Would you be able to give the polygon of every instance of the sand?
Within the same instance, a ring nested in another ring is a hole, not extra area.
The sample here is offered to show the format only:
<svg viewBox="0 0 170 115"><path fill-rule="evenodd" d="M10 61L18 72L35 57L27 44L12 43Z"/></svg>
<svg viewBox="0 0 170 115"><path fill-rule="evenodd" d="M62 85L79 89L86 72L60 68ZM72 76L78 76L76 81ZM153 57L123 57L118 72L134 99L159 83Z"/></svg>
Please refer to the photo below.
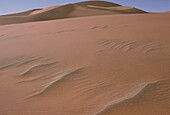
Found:
<svg viewBox="0 0 170 115"><path fill-rule="evenodd" d="M147 12L131 7L122 6L120 5L108 2L100 1L85 1L87 2L83 2L72 4L60 5L52 6L47 8L41 9L37 9L31 10L24 12L13 14L2 16L0 16L0 25L10 24L19 23L31 22L48 20L63 19L68 18L83 17L100 15L104 15L123 14L129 14L136 13L134 14L143 13L147 13Z"/></svg>
<svg viewBox="0 0 170 115"><path fill-rule="evenodd" d="M170 49L170 27L170 12L160 13L147 13L135 8L123 6L116 4L94 1L96 2L85 2L72 4L61 6L53 6L45 9L40 9L17 16L1 16L0 19L0 92L0 114L3 115L170 115L170 70ZM47 15L48 19L37 21L29 19L34 15L42 19L42 16ZM51 16L56 13L62 19ZM70 10L74 5L74 10ZM131 13L129 9L134 9ZM60 14L57 12L66 12ZM135 12L140 11L140 13Z"/></svg>

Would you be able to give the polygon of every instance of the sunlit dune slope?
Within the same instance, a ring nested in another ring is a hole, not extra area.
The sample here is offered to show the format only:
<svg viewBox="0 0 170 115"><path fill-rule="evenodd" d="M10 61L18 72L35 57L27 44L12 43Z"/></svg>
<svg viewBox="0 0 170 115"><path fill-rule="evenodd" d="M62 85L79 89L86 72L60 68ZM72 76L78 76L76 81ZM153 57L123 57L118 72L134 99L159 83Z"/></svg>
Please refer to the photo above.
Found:
<svg viewBox="0 0 170 115"><path fill-rule="evenodd" d="M169 13L158 13L152 14L146 13L136 14L107 15L88 16L84 17L63 19L64 20L48 20L49 14L55 14L60 16L61 18L81 16L100 13L103 14L113 9L114 13L116 14L118 10L122 9L122 6L105 6L90 4L82 7L75 4L69 4L57 8L53 7L42 12L33 14L24 18L33 16L38 22L20 23L24 20L17 20L19 24L10 24L0 25L0 111L0 115L169 115L170 113L170 55L170 25L169 21L170 17ZM123 10L129 10L129 7L123 7ZM44 18L46 21L39 20ZM101 10L104 8L110 10ZM63 15L60 15L61 11Z"/></svg>

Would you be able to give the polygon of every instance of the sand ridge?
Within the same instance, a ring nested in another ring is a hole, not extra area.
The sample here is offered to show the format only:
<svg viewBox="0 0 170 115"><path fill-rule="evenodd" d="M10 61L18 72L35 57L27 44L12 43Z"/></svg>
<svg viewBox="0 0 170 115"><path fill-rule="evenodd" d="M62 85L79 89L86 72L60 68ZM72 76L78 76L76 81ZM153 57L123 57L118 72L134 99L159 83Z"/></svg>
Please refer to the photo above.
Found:
<svg viewBox="0 0 170 115"><path fill-rule="evenodd" d="M91 16L100 15L104 15L123 14L127 14L142 13L146 13L146 12L135 8L129 7L120 6L120 5L109 2L101 1L84 1L86 2L74 3L75 4L59 5L50 7L42 9L36 9L20 13L13 14L0 17L0 25L9 24L21 23L39 21L51 20L60 19L70 18L81 17ZM91 5L95 7L93 7L89 6ZM117 7L119 8L116 8Z"/></svg>

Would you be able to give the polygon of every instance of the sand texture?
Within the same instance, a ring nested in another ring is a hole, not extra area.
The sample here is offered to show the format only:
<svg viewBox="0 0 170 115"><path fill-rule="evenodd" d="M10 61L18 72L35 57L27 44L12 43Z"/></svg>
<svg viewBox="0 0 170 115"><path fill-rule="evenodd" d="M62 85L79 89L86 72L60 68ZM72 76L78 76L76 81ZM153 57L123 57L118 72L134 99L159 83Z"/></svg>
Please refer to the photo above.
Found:
<svg viewBox="0 0 170 115"><path fill-rule="evenodd" d="M98 1L84 2L59 6L54 6L43 9L38 9L4 16L0 16L0 115L169 115L170 113L170 12L158 13L147 13L141 10L131 7L122 6L113 3Z"/></svg>
<svg viewBox="0 0 170 115"><path fill-rule="evenodd" d="M100 15L104 15L123 14L131 14L136 13L134 14L143 13L148 13L146 12L132 7L120 6L120 5L108 2L100 1L85 1L87 2L83 2L72 4L60 5L52 6L47 8L41 9L36 9L23 12L19 13L1 16L0 17L0 25L11 24L18 23L31 22L49 20L62 19L69 18L82 17Z"/></svg>

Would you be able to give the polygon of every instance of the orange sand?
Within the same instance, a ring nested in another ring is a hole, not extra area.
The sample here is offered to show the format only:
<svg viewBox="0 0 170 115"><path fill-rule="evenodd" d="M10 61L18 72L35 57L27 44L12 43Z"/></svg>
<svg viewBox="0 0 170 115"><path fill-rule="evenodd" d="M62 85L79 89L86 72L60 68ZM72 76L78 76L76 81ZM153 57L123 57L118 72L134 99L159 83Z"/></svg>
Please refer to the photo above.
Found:
<svg viewBox="0 0 170 115"><path fill-rule="evenodd" d="M170 13L159 13L155 14L147 13L134 8L121 6L116 4L94 1L96 2L85 2L47 8L34 11L22 15L14 14L14 16L1 16L0 19L0 92L0 115L170 115L170 62L170 20Z"/></svg>

